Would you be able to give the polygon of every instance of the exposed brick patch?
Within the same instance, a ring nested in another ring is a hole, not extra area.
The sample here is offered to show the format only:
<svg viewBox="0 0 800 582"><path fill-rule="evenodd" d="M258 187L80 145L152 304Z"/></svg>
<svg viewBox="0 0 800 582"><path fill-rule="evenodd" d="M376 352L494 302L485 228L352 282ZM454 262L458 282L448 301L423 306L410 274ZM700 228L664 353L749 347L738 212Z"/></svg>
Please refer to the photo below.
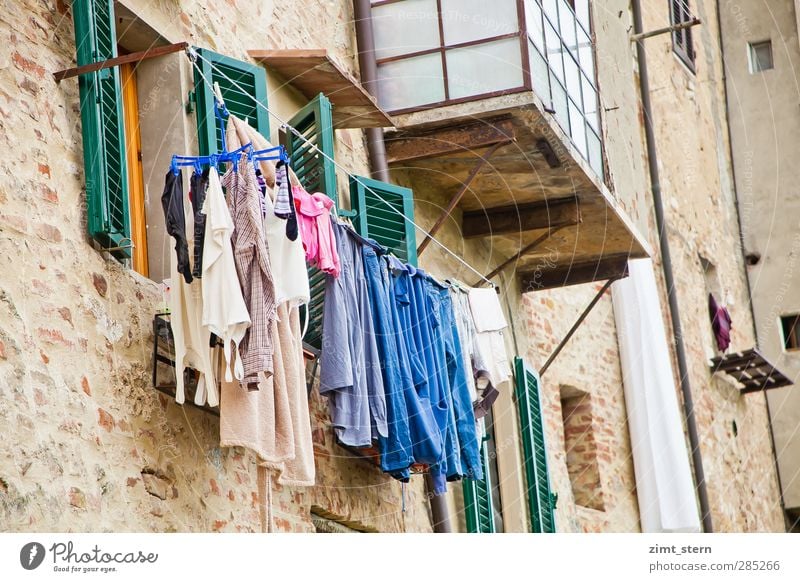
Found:
<svg viewBox="0 0 800 582"><path fill-rule="evenodd" d="M81 385L83 392L90 396L91 396L91 391L90 386L88 380L84 375L81 380Z"/></svg>
<svg viewBox="0 0 800 582"><path fill-rule="evenodd" d="M39 338L46 343L54 345L60 345L70 347L74 344L65 338L60 330L45 328L37 328L36 333Z"/></svg>
<svg viewBox="0 0 800 582"><path fill-rule="evenodd" d="M49 284L39 279L33 279L31 282L32 291L36 294L45 297L52 295L52 290Z"/></svg>
<svg viewBox="0 0 800 582"><path fill-rule="evenodd" d="M213 494L218 496L222 494L219 487L215 479L211 478L213 479L210 479L210 484L211 490Z"/></svg>
<svg viewBox="0 0 800 582"><path fill-rule="evenodd" d="M76 487L71 487L68 494L69 498L69 503L74 507L81 509L86 509L86 497L83 491Z"/></svg>
<svg viewBox="0 0 800 582"><path fill-rule="evenodd" d="M36 225L35 232L38 237L45 241L54 243L61 242L63 238L61 231L57 227L47 224L41 223Z"/></svg>
<svg viewBox="0 0 800 582"><path fill-rule="evenodd" d="M27 218L17 215L0 214L0 229L4 229L9 228L20 233L28 233L28 223Z"/></svg>
<svg viewBox="0 0 800 582"><path fill-rule="evenodd" d="M53 203L59 203L59 198L58 193L47 185L45 184L39 184L38 189L41 195L42 199L48 202Z"/></svg>
<svg viewBox="0 0 800 582"><path fill-rule="evenodd" d="M108 289L108 284L106 279L103 275L96 273L92 273L92 278L93 284L98 293L102 297L106 297Z"/></svg>
<svg viewBox="0 0 800 582"><path fill-rule="evenodd" d="M41 89L41 87L31 79L26 77L19 83L19 87L35 97Z"/></svg>
<svg viewBox="0 0 800 582"><path fill-rule="evenodd" d="M225 520L215 520L212 525L212 530L217 532L221 530L226 526L228 522Z"/></svg>
<svg viewBox="0 0 800 582"><path fill-rule="evenodd" d="M47 176L48 178L51 177L51 173L50 168L48 164L39 163L38 165L38 169L39 173L40 173Z"/></svg>
<svg viewBox="0 0 800 582"><path fill-rule="evenodd" d="M62 307L57 309L57 311L62 318L63 319L68 322L72 325L73 325L72 317L70 309L66 307Z"/></svg>
<svg viewBox="0 0 800 582"><path fill-rule="evenodd" d="M133 487L138 483L139 479L132 477L128 477L126 481L127 486L129 487Z"/></svg>
<svg viewBox="0 0 800 582"><path fill-rule="evenodd" d="M39 388L34 388L34 402L39 406L43 406L47 404L47 400L45 396L43 391Z"/></svg>
<svg viewBox="0 0 800 582"><path fill-rule="evenodd" d="M23 56L18 52L15 51L12 55L12 59L15 65L22 71L35 74L40 79L44 77L45 73L45 69L31 60Z"/></svg>
<svg viewBox="0 0 800 582"><path fill-rule="evenodd" d="M106 431L111 432L115 425L115 421L112 415L103 409L98 407L98 422Z"/></svg>

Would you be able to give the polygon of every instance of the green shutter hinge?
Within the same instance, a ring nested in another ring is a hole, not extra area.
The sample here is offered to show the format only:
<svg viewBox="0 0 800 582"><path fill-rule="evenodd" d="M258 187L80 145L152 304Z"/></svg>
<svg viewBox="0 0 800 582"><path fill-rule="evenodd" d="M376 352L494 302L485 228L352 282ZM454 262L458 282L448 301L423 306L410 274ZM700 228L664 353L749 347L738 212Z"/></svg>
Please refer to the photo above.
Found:
<svg viewBox="0 0 800 582"><path fill-rule="evenodd" d="M352 219L356 217L358 215L357 211L353 210L345 210L339 209L337 213L340 217L348 218Z"/></svg>
<svg viewBox="0 0 800 582"><path fill-rule="evenodd" d="M550 497L551 495L551 504L554 511L557 507L558 498L558 494L557 492L553 493L551 491Z"/></svg>
<svg viewBox="0 0 800 582"><path fill-rule="evenodd" d="M197 91L193 90L188 93L188 97L187 101L185 105L185 110L187 114L191 114L195 111L196 97L196 92Z"/></svg>

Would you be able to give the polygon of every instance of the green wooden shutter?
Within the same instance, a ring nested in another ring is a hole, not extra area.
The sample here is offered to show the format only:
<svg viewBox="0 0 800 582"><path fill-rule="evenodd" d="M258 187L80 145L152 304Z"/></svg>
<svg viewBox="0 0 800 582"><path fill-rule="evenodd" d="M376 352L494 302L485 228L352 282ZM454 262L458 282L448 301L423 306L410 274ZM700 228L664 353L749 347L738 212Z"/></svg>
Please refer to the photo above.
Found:
<svg viewBox="0 0 800 582"><path fill-rule="evenodd" d="M532 533L555 533L554 506L554 497L551 492L547 462L540 392L540 380L538 374L519 357L515 359L516 392L522 437L523 453Z"/></svg>
<svg viewBox="0 0 800 582"><path fill-rule="evenodd" d="M130 236L127 169L126 165L121 85L118 66L81 75L79 81L87 208L87 223L89 235L104 248L122 246ZM77 65L84 65L117 57L117 52L113 0L75 0L72 5L75 30ZM120 249L111 252L118 258L130 257L130 249Z"/></svg>
<svg viewBox="0 0 800 582"><path fill-rule="evenodd" d="M332 160L334 156L334 135L331 102L321 93L296 114L289 122L307 141L301 139L291 131L287 131L284 145L291 160L291 166L306 190L311 193L323 192L337 204L338 199L335 166ZM329 159L319 153L311 144L331 158Z"/></svg>
<svg viewBox="0 0 800 582"><path fill-rule="evenodd" d="M270 135L267 97L266 74L263 67L228 57L206 49L197 49L199 56L197 63L202 71L202 75L195 69L194 78L196 93L199 148L201 156L222 151L222 144L214 108L214 97L212 88L204 81L203 77L212 83L218 83L226 106L229 112L236 117L245 120L267 139Z"/></svg>
<svg viewBox="0 0 800 582"><path fill-rule="evenodd" d="M492 485L490 478L488 452L484 442L481 447L481 456L484 476L484 480L464 479L462 485L463 489L467 531L471 533L495 533L494 514L491 495Z"/></svg>
<svg viewBox="0 0 800 582"><path fill-rule="evenodd" d="M411 189L359 176L350 177L351 208L356 212L354 224L361 235L375 240L382 245L388 248L399 258L416 267L417 263L415 228L407 219L414 220L413 193Z"/></svg>
<svg viewBox="0 0 800 582"><path fill-rule="evenodd" d="M332 199L336 205L338 199L335 166L333 162L334 154L334 133L332 119L332 104L321 92L289 120L289 124L302 135L304 140L288 130L283 141L290 159L290 164L304 188L311 193L322 192ZM309 267L308 271L310 286L310 301L306 308L306 312L309 319L304 342L317 349L321 349L324 295L326 275L316 267Z"/></svg>

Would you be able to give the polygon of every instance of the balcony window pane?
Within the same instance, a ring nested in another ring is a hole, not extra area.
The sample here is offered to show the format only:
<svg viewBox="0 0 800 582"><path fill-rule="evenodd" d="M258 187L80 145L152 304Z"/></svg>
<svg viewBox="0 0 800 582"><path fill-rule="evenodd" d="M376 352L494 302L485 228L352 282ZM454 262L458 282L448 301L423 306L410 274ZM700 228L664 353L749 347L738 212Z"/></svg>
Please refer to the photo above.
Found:
<svg viewBox="0 0 800 582"><path fill-rule="evenodd" d="M572 100L569 100L570 133L574 144L584 157L586 159L588 155L586 139L586 131L582 114L580 110Z"/></svg>
<svg viewBox="0 0 800 582"><path fill-rule="evenodd" d="M600 139L596 133L591 128L587 126L588 150L588 160L591 166L602 179L603 175L602 148Z"/></svg>
<svg viewBox="0 0 800 582"><path fill-rule="evenodd" d="M566 84L567 91L570 97L577 105L581 110L583 109L581 93L581 84L580 73L576 62L570 53L564 53L564 61Z"/></svg>
<svg viewBox="0 0 800 582"><path fill-rule="evenodd" d="M479 45L448 50L446 54L447 63L449 94L452 99L516 88L523 85L519 39L515 37Z"/></svg>
<svg viewBox="0 0 800 582"><path fill-rule="evenodd" d="M531 44L529 47L529 54L533 89L542 100L546 107L551 107L551 102L549 79L549 72L546 61L536 48Z"/></svg>
<svg viewBox="0 0 800 582"><path fill-rule="evenodd" d="M558 23L557 0L543 0L542 4L543 4L545 14L552 24L557 27Z"/></svg>
<svg viewBox="0 0 800 582"><path fill-rule="evenodd" d="M544 36L542 18L542 9L536 0L525 0L525 7L526 24L529 36L541 53L544 53Z"/></svg>
<svg viewBox="0 0 800 582"><path fill-rule="evenodd" d="M550 67L559 80L564 83L564 76L562 58L562 46L559 38L554 28L549 23L545 23L545 27L547 58Z"/></svg>
<svg viewBox="0 0 800 582"><path fill-rule="evenodd" d="M418 106L443 101L445 97L441 57L440 52L409 58L378 65L378 97L381 107L390 111Z"/></svg>
<svg viewBox="0 0 800 582"><path fill-rule="evenodd" d="M553 108L556 111L555 116L557 121L564 131L569 135L569 123L566 91L559 81L554 78L551 78L551 84Z"/></svg>
<svg viewBox="0 0 800 582"><path fill-rule="evenodd" d="M587 32L591 30L590 21L590 11L589 0L574 0L575 11L579 25L579 32L581 27Z"/></svg>
<svg viewBox="0 0 800 582"><path fill-rule="evenodd" d="M579 27L578 30L578 52L580 65L581 69L585 72L590 80L594 82L594 53L590 37Z"/></svg>
<svg viewBox="0 0 800 582"><path fill-rule="evenodd" d="M441 0L444 42L448 46L460 43L484 39L511 33L518 32L519 28L516 0L494 0L490 3L483 0Z"/></svg>
<svg viewBox="0 0 800 582"><path fill-rule="evenodd" d="M577 43L575 17L570 7L565 0L559 0L559 28L563 42L567 47L577 58Z"/></svg>
<svg viewBox="0 0 800 582"><path fill-rule="evenodd" d="M587 76L582 75L582 81L584 104L584 114L587 120L597 133L599 131L599 127L598 104L597 93L586 77Z"/></svg>
<svg viewBox="0 0 800 582"><path fill-rule="evenodd" d="M400 2L372 7L372 18L375 38L376 58L380 59L440 47L439 28L436 0L405 0Z"/></svg>

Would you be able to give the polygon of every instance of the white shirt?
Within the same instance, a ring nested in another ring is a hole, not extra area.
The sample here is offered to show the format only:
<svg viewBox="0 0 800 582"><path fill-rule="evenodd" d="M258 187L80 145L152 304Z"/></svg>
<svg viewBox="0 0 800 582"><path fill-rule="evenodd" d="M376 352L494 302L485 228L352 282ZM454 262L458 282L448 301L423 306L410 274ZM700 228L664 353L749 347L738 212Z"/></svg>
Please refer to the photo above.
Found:
<svg viewBox="0 0 800 582"><path fill-rule="evenodd" d="M223 342L223 352L225 356L225 378L229 383L233 380L230 369L231 361L235 359L234 374L237 380L243 379L243 367L239 354L238 347L251 323L250 317L243 297L236 269L231 242L231 236L234 230L234 224L225 200L217 170L212 167L209 172L208 186L202 212L207 216L203 252L202 277L203 304L202 315L202 324L208 332L216 334ZM234 345L232 354L231 341Z"/></svg>

